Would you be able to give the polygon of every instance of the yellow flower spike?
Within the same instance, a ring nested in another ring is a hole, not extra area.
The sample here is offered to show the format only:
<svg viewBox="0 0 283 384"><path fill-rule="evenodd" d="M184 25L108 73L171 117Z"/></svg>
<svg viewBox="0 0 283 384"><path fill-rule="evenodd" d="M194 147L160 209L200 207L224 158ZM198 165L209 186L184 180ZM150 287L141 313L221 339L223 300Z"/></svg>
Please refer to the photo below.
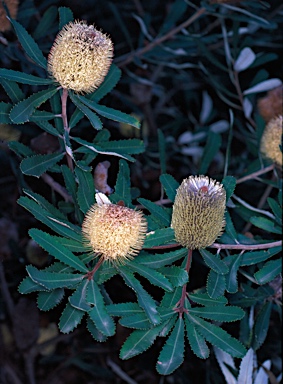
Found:
<svg viewBox="0 0 283 384"><path fill-rule="evenodd" d="M55 80L64 88L73 90L79 93L91 93L102 83L109 70L113 57L113 45L111 39L105 34L98 30L92 25L88 26L85 22L77 21L68 24L59 32L50 51L48 58L48 71Z"/></svg>
<svg viewBox="0 0 283 384"><path fill-rule="evenodd" d="M226 192L222 184L205 176L190 176L188 179L184 179L177 191L176 197L173 206L172 222L171 225L175 232L176 241L188 249L195 249L204 248L210 245L215 241L217 237L221 235L225 226L224 216L226 203Z"/></svg>
<svg viewBox="0 0 283 384"><path fill-rule="evenodd" d="M0 5L0 32L4 32L9 30L11 28L11 24L9 20L6 16L7 16L1 0ZM17 14L18 8L18 0L5 0L6 5L9 11L12 18L15 19Z"/></svg>
<svg viewBox="0 0 283 384"><path fill-rule="evenodd" d="M282 142L282 115L281 115L269 121L269 123L267 124L262 136L260 148L261 152L268 158L274 161L277 165L282 166L282 153L279 146Z"/></svg>
<svg viewBox="0 0 283 384"><path fill-rule="evenodd" d="M97 256L101 256L105 261L109 261L116 265L120 265L137 255L142 248L146 234L147 228L147 222L141 211L137 211L124 206L108 203L100 202L93 205L87 213L82 225L82 231L86 247L90 249Z"/></svg>

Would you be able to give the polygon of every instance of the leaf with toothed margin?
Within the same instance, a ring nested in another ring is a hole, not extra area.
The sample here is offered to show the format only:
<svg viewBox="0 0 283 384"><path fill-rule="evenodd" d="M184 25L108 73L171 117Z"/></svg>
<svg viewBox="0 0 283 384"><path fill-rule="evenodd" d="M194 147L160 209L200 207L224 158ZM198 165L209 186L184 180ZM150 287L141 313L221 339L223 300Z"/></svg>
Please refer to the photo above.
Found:
<svg viewBox="0 0 283 384"><path fill-rule="evenodd" d="M87 303L86 298L87 289L89 282L90 281L86 279L80 283L76 288L76 289L72 295L68 299L70 304L74 307L80 310L85 311L89 311L92 307Z"/></svg>
<svg viewBox="0 0 283 384"><path fill-rule="evenodd" d="M214 299L216 299L220 297L224 294L226 287L226 276L217 273L212 270L209 271L207 282L207 292L210 297Z"/></svg>
<svg viewBox="0 0 283 384"><path fill-rule="evenodd" d="M39 292L43 291L47 291L47 289L34 281L28 276L27 278L26 276L20 284L18 288L19 293L24 294L26 294L39 291Z"/></svg>
<svg viewBox="0 0 283 384"><path fill-rule="evenodd" d="M53 308L59 304L62 300L64 296L64 289L62 288L58 288L49 292L39 292L37 298L37 305L39 309L43 311L47 311Z"/></svg>
<svg viewBox="0 0 283 384"><path fill-rule="evenodd" d="M94 339L99 342L104 342L106 341L108 337L106 336L98 330L94 323L90 318L91 317L87 317L87 328Z"/></svg>
<svg viewBox="0 0 283 384"><path fill-rule="evenodd" d="M199 251L201 254L205 262L209 267L210 268L217 273L222 275L227 274L229 269L228 268L226 264L216 255L214 255L205 249L200 249Z"/></svg>
<svg viewBox="0 0 283 384"><path fill-rule="evenodd" d="M240 307L234 306L214 305L216 306L202 307L198 307L190 308L190 313L194 315L215 321L224 322L230 322L240 320L244 317L245 313Z"/></svg>
<svg viewBox="0 0 283 384"><path fill-rule="evenodd" d="M42 154L32 156L27 158L23 159L20 166L22 173L32 176L39 177L49 169L55 165L57 163L64 157L64 153L51 153L53 154L49 154L41 155Z"/></svg>
<svg viewBox="0 0 283 384"><path fill-rule="evenodd" d="M226 276L226 288L227 292L232 293L236 293L238 290L238 283L237 276L238 270L241 264L242 256L240 253L239 255L231 256L230 256L232 259L229 267L229 271L227 275Z"/></svg>
<svg viewBox="0 0 283 384"><path fill-rule="evenodd" d="M31 85L49 85L53 83L53 80L49 78L42 78L29 74L8 69L2 69L1 67L0 72L0 77L13 82Z"/></svg>
<svg viewBox="0 0 283 384"><path fill-rule="evenodd" d="M193 323L189 321L188 317L185 317L185 321L187 337L191 348L195 355L201 359L205 359L209 357L209 353L210 353L209 349L203 336L198 332Z"/></svg>
<svg viewBox="0 0 283 384"><path fill-rule="evenodd" d="M75 329L80 323L85 313L85 312L72 307L68 302L60 318L59 327L60 331L63 333L69 333Z"/></svg>

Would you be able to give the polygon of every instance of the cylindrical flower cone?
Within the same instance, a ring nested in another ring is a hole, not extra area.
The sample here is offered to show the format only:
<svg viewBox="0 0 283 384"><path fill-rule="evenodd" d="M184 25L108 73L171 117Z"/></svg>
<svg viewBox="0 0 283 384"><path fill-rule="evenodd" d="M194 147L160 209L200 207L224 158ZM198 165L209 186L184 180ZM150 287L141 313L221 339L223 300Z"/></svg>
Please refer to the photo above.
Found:
<svg viewBox="0 0 283 384"><path fill-rule="evenodd" d="M267 92L266 96L263 97L259 99L257 104L258 108L260 114L266 122L267 123L274 118L278 116L283 114L283 85L280 86L275 88Z"/></svg>
<svg viewBox="0 0 283 384"><path fill-rule="evenodd" d="M123 264L128 260L137 255L142 248L146 234L147 228L147 222L141 211L137 211L124 206L112 204L103 204L94 204L87 213L82 225L82 232L85 239L85 246L89 249L97 256L101 256L105 261L109 261L116 265Z"/></svg>
<svg viewBox="0 0 283 384"><path fill-rule="evenodd" d="M267 125L262 136L260 149L264 156L274 161L278 165L282 167L282 153L280 147L282 144L282 115L276 118L272 119Z"/></svg>
<svg viewBox="0 0 283 384"><path fill-rule="evenodd" d="M89 26L83 22L70 22L58 34L52 47L48 57L48 70L52 77L64 88L72 90L79 93L91 93L102 83L110 67L113 56L113 45L111 39L100 31L95 29L93 25Z"/></svg>
<svg viewBox="0 0 283 384"><path fill-rule="evenodd" d="M9 30L11 28L11 24L9 19L7 17L6 13L1 0L0 5L0 32L4 32ZM15 19L17 14L18 8L18 0L5 0L6 5L9 11L12 18Z"/></svg>
<svg viewBox="0 0 283 384"><path fill-rule="evenodd" d="M211 245L222 233L225 226L224 216L226 203L226 192L222 184L205 176L190 176L188 179L184 179L177 191L176 197L173 206L172 222L171 225L175 232L176 241L188 249L197 249L204 248Z"/></svg>

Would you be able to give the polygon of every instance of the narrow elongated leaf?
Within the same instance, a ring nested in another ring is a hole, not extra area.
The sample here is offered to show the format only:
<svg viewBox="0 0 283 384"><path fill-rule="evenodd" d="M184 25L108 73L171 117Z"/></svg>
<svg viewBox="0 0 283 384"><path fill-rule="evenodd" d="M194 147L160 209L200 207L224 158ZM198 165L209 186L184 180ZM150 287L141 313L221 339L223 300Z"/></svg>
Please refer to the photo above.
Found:
<svg viewBox="0 0 283 384"><path fill-rule="evenodd" d="M255 321L253 332L252 346L254 350L257 350L264 342L266 338L269 326L271 312L272 306L272 302L270 301L266 301L264 305L263 305L256 318Z"/></svg>
<svg viewBox="0 0 283 384"><path fill-rule="evenodd" d="M59 30L61 30L64 26L65 25L72 21L73 21L73 13L71 9L67 7L60 7L58 8L59 16Z"/></svg>
<svg viewBox="0 0 283 384"><path fill-rule="evenodd" d="M231 176L226 176L222 181L222 183L226 192L226 201L228 201L233 194L236 186L236 181L235 177Z"/></svg>
<svg viewBox="0 0 283 384"><path fill-rule="evenodd" d="M64 157L64 153L54 153L56 154L36 155L25 158L21 163L21 170L24 174L39 177L58 162Z"/></svg>
<svg viewBox="0 0 283 384"><path fill-rule="evenodd" d="M42 51L39 48L37 44L34 40L20 23L15 20L11 19L10 18L11 23L13 26L20 42L27 55L37 64L46 70L47 64L46 58L43 55Z"/></svg>
<svg viewBox="0 0 283 384"><path fill-rule="evenodd" d="M267 283L273 280L276 276L280 274L282 270L282 262L281 258L276 260L272 260L267 262L259 271L254 274L254 276L258 284L262 285Z"/></svg>
<svg viewBox="0 0 283 384"><path fill-rule="evenodd" d="M111 316L107 312L104 302L103 297L98 286L94 280L90 280L88 287L87 294L87 301L94 305L89 314L90 318L94 323L99 331L106 336L111 336L115 334L115 325L113 320Z"/></svg>
<svg viewBox="0 0 283 384"><path fill-rule="evenodd" d="M191 301L192 300L194 302L204 306L212 306L221 304L223 305L227 304L228 300L223 296L219 297L220 298L213 299L205 293L189 293L188 295Z"/></svg>
<svg viewBox="0 0 283 384"><path fill-rule="evenodd" d="M119 163L119 170L115 186L115 195L117 195L118 199L120 199L124 201L126 206L130 206L131 202L130 181L130 170L128 165L125 160L120 160Z"/></svg>
<svg viewBox="0 0 283 384"><path fill-rule="evenodd" d="M85 313L86 312L84 312L73 307L68 303L67 304L60 318L59 327L60 331L63 333L69 333L75 329L81 321Z"/></svg>
<svg viewBox="0 0 283 384"><path fill-rule="evenodd" d="M161 324L149 330L137 330L132 332L123 345L120 352L120 357L122 360L126 360L135 356L147 350L154 342L162 328L164 324Z"/></svg>
<svg viewBox="0 0 283 384"><path fill-rule="evenodd" d="M64 289L62 288L58 288L49 292L40 292L38 293L37 302L38 308L43 311L47 311L53 308L61 302L64 296Z"/></svg>
<svg viewBox="0 0 283 384"><path fill-rule="evenodd" d="M156 246L163 245L170 243L176 243L175 240L175 234L173 228L169 227L168 228L164 228L155 230L153 233L151 232L147 234L144 244L144 248L151 248Z"/></svg>
<svg viewBox="0 0 283 384"><path fill-rule="evenodd" d="M216 306L202 307L197 307L189 309L189 312L194 315L197 316L216 321L223 322L229 322L239 320L243 318L245 314L245 312L239 307L234 306L214 305Z"/></svg>
<svg viewBox="0 0 283 384"><path fill-rule="evenodd" d="M121 267L120 272L126 284L134 290L137 296L139 305L143 308L152 324L156 325L160 323L161 319L159 314L158 313L157 308L155 302L151 296L144 289L139 281L129 272L127 270L125 267Z"/></svg>
<svg viewBox="0 0 283 384"><path fill-rule="evenodd" d="M188 320L188 317L185 317L185 321L187 337L191 348L195 355L201 359L205 359L209 357L209 349L206 343L204 338L196 329L193 323Z"/></svg>
<svg viewBox="0 0 283 384"><path fill-rule="evenodd" d="M229 293L236 293L238 290L238 283L237 276L238 270L241 264L242 255L240 254L237 256L232 256L233 258L229 268L229 272L227 275L226 288Z"/></svg>
<svg viewBox="0 0 283 384"><path fill-rule="evenodd" d="M60 261L69 266L72 267L81 272L88 272L88 268L84 265L82 261L70 251L59 242L57 241L55 237L48 234L40 230L36 229L31 229L29 232L30 236L44 249L53 256Z"/></svg>
<svg viewBox="0 0 283 384"><path fill-rule="evenodd" d="M133 261L131 261L128 265L129 268L138 273L142 276L144 277L152 284L162 288L167 291L172 291L173 289L172 285L170 282L163 274L145 266L137 263Z"/></svg>
<svg viewBox="0 0 283 384"><path fill-rule="evenodd" d="M277 201L272 198L269 197L267 200L270 207L278 222L279 223L281 224L282 222L282 217L281 212L282 214L282 209L280 205L279 205Z"/></svg>
<svg viewBox="0 0 283 384"><path fill-rule="evenodd" d="M160 181L169 199L173 202L174 202L176 194L176 191L179 186L179 184L174 178L174 177L168 174L162 174L160 177Z"/></svg>
<svg viewBox="0 0 283 384"><path fill-rule="evenodd" d="M262 229L268 232L279 234L283 233L282 232L282 228L276 225L274 222L267 218L263 217L258 217L254 216L250 218L250 222L257 227Z"/></svg>
<svg viewBox="0 0 283 384"><path fill-rule="evenodd" d="M227 274L229 270L227 266L218 256L214 255L205 249L200 249L200 252L206 264L215 272L222 275Z"/></svg>
<svg viewBox="0 0 283 384"><path fill-rule="evenodd" d="M238 242L237 233L236 231L230 215L228 211L226 211L225 214L225 219L226 223L225 228L225 233L231 238L231 242L232 240L236 245Z"/></svg>
<svg viewBox="0 0 283 384"><path fill-rule="evenodd" d="M41 285L32 280L28 275L27 277L23 279L18 288L19 293L23 294L27 294L33 292L42 291L46 291L47 289Z"/></svg>
<svg viewBox="0 0 283 384"><path fill-rule="evenodd" d="M49 290L52 290L58 288L70 288L74 286L80 282L85 276L79 274L63 273L47 272L39 270L30 265L26 267L28 274L32 280L39 284L40 284Z"/></svg>
<svg viewBox="0 0 283 384"><path fill-rule="evenodd" d="M226 352L234 357L242 357L245 355L246 351L245 347L236 339L232 337L225 331L219 327L204 320L198 317L192 315L189 313L185 315L189 317L187 318L194 323L197 329L207 341Z"/></svg>
<svg viewBox="0 0 283 384"><path fill-rule="evenodd" d="M7 80L13 81L13 82L31 85L48 85L53 83L53 80L49 78L42 78L32 75L21 72L20 72L13 70L0 68L0 77L2 77Z"/></svg>
<svg viewBox="0 0 283 384"><path fill-rule="evenodd" d="M123 140L101 141L99 144L101 149L109 151L114 151L122 155L131 154L138 154L143 153L145 149L143 141L139 139L126 139L124 140Z"/></svg>
<svg viewBox="0 0 283 384"><path fill-rule="evenodd" d="M91 124L94 128L98 130L102 129L102 123L97 114L92 111L85 105L79 100L79 96L78 96L74 94L70 93L70 97L73 102L76 106L89 120Z"/></svg>
<svg viewBox="0 0 283 384"><path fill-rule="evenodd" d="M228 367L232 367L231 368L236 370L236 365L235 367L234 359L228 354L220 349L216 347L214 347L214 352L219 365L224 376L226 380L226 383L233 384L239 384L234 376Z"/></svg>
<svg viewBox="0 0 283 384"><path fill-rule="evenodd" d="M213 299L216 299L223 295L226 288L226 279L225 275L221 275L211 270L209 273L207 281L207 292L209 296Z"/></svg>
<svg viewBox="0 0 283 384"><path fill-rule="evenodd" d="M102 84L99 87L99 88L95 90L92 94L87 96L87 99L89 96L89 99L94 100L98 102L116 86L121 76L121 69L117 67L118 66L113 63L112 63L107 75L104 80Z"/></svg>
<svg viewBox="0 0 283 384"><path fill-rule="evenodd" d="M178 318L175 326L174 327L172 332L168 338L159 356L157 361L156 368L159 374L166 375L170 374L179 367L182 363L184 359L184 322L182 318Z"/></svg>
<svg viewBox="0 0 283 384"><path fill-rule="evenodd" d="M140 128L140 124L139 120L132 116L117 110L104 106L100 105L95 102L90 100L83 96L78 96L79 100L88 107L94 110L99 114L109 119L120 122L121 123L125 123L133 126L137 128Z"/></svg>
<svg viewBox="0 0 283 384"><path fill-rule="evenodd" d="M125 303L111 304L106 306L107 311L110 315L115 316L121 316L119 317L125 316L129 316L138 313L143 313L143 311L140 306L136 303L132 302L129 302Z"/></svg>
<svg viewBox="0 0 283 384"><path fill-rule="evenodd" d="M81 209L84 214L88 211L90 207L94 204L95 200L95 190L93 176L90 172L85 172L79 168L77 167L76 166L75 172L78 180L78 184L77 199Z"/></svg>
<svg viewBox="0 0 283 384"><path fill-rule="evenodd" d="M273 78L273 79L266 80L261 82L250 88L244 91L243 94L246 95L254 93L264 92L275 88L281 85L282 83L282 81L281 80L277 78Z"/></svg>
<svg viewBox="0 0 283 384"><path fill-rule="evenodd" d="M12 106L12 104L8 103L0 102L0 124L11 124L10 113Z"/></svg>
<svg viewBox="0 0 283 384"><path fill-rule="evenodd" d="M53 96L53 95L59 90L53 87L46 90L35 93L31 96L15 105L12 109L10 113L10 117L13 122L17 124L21 124L26 122L29 121L31 115L33 114L34 110L47 100Z"/></svg>
<svg viewBox="0 0 283 384"><path fill-rule="evenodd" d="M9 97L13 103L14 104L20 101L26 97L16 82L11 81L1 77L1 73L2 69L0 69L0 84L2 85L6 92Z"/></svg>
<svg viewBox="0 0 283 384"><path fill-rule="evenodd" d="M244 266L256 264L264 261L280 252L282 249L282 247L275 247L267 250L257 251L247 252L242 255L241 266Z"/></svg>
<svg viewBox="0 0 283 384"><path fill-rule="evenodd" d="M255 358L253 349L251 348L250 348L244 357L241 362L240 367L237 384L253 384L253 380L254 360Z"/></svg>
<svg viewBox="0 0 283 384"><path fill-rule="evenodd" d="M54 236L55 240L57 241L65 247L69 249L68 250L72 252L81 253L85 252L85 248L83 246L82 242L74 241L76 240L66 238L64 237L60 237ZM93 259L93 256L92 257Z"/></svg>
<svg viewBox="0 0 283 384"><path fill-rule="evenodd" d="M201 163L199 170L199 174L206 174L208 168L214 158L218 152L219 149L221 145L221 136L218 134L211 131L210 131L208 135L206 144L205 146Z"/></svg>
<svg viewBox="0 0 283 384"><path fill-rule="evenodd" d="M174 287L182 286L188 282L188 274L186 270L180 267L172 265L173 266L164 267L160 268L159 271L168 278L171 283Z"/></svg>
<svg viewBox="0 0 283 384"><path fill-rule="evenodd" d="M90 280L86 279L80 283L77 287L73 294L69 297L69 303L74 307L80 310L85 311L89 311L91 308L89 304L87 303L86 298L87 290L89 282L89 281Z"/></svg>
<svg viewBox="0 0 283 384"><path fill-rule="evenodd" d="M136 314L129 316L128 316L121 318L119 322L120 324L121 325L125 327L137 329L147 329L152 328L152 325L147 316L144 312Z"/></svg>
<svg viewBox="0 0 283 384"><path fill-rule="evenodd" d="M57 16L57 7L55 6L50 6L44 13L41 18L34 31L33 34L34 39L38 40L46 36L46 31L48 31L52 30L55 21Z"/></svg>
<svg viewBox="0 0 283 384"><path fill-rule="evenodd" d="M107 340L107 336L106 336L99 331L92 320L91 321L90 317L87 317L87 328L94 339L99 342L103 342Z"/></svg>
<svg viewBox="0 0 283 384"><path fill-rule="evenodd" d="M147 253L143 251L139 254L138 259L138 260L140 264L144 264L149 267L152 268L160 268L169 264L170 265L175 261L180 259L186 256L188 252L187 248L182 248L175 251L170 252L162 254L157 254Z"/></svg>
<svg viewBox="0 0 283 384"><path fill-rule="evenodd" d="M163 228L170 225L171 221L171 218L169 212L162 207L148 200L143 198L139 198L138 200L151 214L152 220L153 220L158 223L161 228Z"/></svg>

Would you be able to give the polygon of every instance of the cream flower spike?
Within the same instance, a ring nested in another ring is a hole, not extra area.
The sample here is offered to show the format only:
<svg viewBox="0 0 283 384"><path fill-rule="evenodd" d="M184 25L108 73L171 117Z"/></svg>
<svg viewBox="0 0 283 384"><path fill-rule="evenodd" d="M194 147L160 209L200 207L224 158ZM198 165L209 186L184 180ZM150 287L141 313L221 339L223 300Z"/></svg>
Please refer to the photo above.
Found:
<svg viewBox="0 0 283 384"><path fill-rule="evenodd" d="M173 206L172 220L171 225L175 232L176 241L189 249L195 249L204 248L210 245L222 234L225 224L224 216L226 203L226 192L222 184L205 176L190 176L188 179L184 179L177 191L176 197Z"/></svg>
<svg viewBox="0 0 283 384"><path fill-rule="evenodd" d="M48 58L48 71L55 80L64 88L73 90L79 93L91 93L102 83L109 70L113 56L113 45L111 39L105 34L98 30L92 25L88 26L85 22L77 21L68 24L59 32L50 51Z"/></svg>
<svg viewBox="0 0 283 384"><path fill-rule="evenodd" d="M82 225L82 231L86 247L97 256L102 257L105 261L109 261L117 265L123 264L128 260L137 255L142 248L146 234L147 228L147 222L142 212L120 205L112 204L108 198L103 193L96 193L96 199L97 203L90 208L86 215Z"/></svg>

